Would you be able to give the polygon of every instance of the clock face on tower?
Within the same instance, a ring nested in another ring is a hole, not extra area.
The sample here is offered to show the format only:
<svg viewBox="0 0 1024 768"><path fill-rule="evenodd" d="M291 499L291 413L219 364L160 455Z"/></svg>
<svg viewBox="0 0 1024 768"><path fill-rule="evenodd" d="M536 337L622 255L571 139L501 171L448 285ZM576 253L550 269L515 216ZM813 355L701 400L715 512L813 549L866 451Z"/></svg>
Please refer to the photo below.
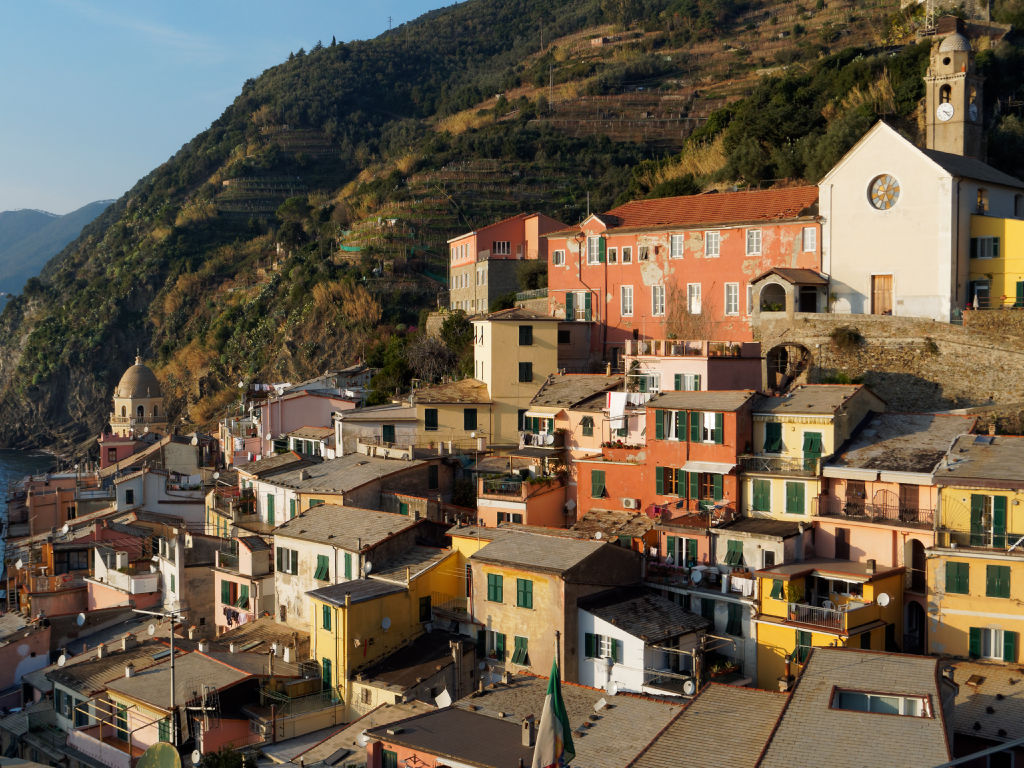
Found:
<svg viewBox="0 0 1024 768"><path fill-rule="evenodd" d="M898 200L900 192L899 183L895 177L889 174L883 174L874 178L869 187L869 200L872 206L879 210L890 210Z"/></svg>
<svg viewBox="0 0 1024 768"><path fill-rule="evenodd" d="M939 120L944 122L950 120L953 116L955 111L953 106L950 102L946 102L939 105L936 110L936 115Z"/></svg>

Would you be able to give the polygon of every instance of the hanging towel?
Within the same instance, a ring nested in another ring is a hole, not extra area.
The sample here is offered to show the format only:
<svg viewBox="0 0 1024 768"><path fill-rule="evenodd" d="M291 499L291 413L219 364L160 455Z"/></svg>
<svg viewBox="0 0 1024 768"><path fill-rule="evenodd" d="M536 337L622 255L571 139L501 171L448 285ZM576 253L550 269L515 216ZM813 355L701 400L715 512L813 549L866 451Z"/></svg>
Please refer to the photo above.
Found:
<svg viewBox="0 0 1024 768"><path fill-rule="evenodd" d="M610 418L614 419L618 418L621 419L625 414L625 410L627 402L627 392L608 392L607 404Z"/></svg>

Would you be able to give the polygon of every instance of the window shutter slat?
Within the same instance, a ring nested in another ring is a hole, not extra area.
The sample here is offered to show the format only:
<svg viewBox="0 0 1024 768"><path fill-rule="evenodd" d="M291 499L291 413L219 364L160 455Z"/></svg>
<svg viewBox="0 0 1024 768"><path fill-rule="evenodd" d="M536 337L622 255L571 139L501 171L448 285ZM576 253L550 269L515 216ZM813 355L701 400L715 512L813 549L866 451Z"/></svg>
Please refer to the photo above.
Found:
<svg viewBox="0 0 1024 768"><path fill-rule="evenodd" d="M663 473L665 468L659 466L655 468L655 474L656 494L660 495L664 494L664 484Z"/></svg>

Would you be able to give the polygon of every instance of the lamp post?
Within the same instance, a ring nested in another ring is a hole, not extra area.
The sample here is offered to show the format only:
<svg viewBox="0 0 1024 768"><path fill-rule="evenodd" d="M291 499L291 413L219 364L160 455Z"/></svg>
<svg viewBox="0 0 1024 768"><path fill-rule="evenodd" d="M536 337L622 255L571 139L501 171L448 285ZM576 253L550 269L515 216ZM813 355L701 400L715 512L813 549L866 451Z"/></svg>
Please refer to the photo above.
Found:
<svg viewBox="0 0 1024 768"><path fill-rule="evenodd" d="M171 722L170 735L172 746L178 747L177 728L177 721L175 709L175 671L174 664L175 660L174 645L174 624L184 618L180 611L159 612L132 608L133 612L169 619L170 623L169 630L170 664L170 718Z"/></svg>

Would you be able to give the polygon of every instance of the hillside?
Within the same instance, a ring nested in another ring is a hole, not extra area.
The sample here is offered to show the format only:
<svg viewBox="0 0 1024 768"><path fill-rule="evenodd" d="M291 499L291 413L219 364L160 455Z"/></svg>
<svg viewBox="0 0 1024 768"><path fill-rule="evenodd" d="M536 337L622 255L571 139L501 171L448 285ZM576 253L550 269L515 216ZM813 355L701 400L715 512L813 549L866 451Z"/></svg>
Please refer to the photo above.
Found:
<svg viewBox="0 0 1024 768"><path fill-rule="evenodd" d="M97 201L63 215L28 209L0 212L0 293L19 293L28 279L39 274L47 262L61 251L81 233L82 228L96 218L113 201Z"/></svg>
<svg viewBox="0 0 1024 768"><path fill-rule="evenodd" d="M0 316L0 445L76 444L103 425L111 389L139 347L164 383L169 407L181 424L208 424L233 400L240 380L294 380L365 355L394 371L377 385L383 394L407 380L404 346L423 309L434 307L445 286L445 241L454 234L522 210L538 209L568 222L632 196L692 192L710 185L761 184L780 178L813 180L880 116L914 134L927 44L913 45L914 17L897 15L897 1L759 2L736 0L584 0L473 0L433 12L370 41L313 46L248 82L219 119L107 209ZM986 99L1013 95L1019 86L1017 48L1005 45L983 61L993 83ZM1005 147L1024 132L1004 114L992 130L1006 133Z"/></svg>

